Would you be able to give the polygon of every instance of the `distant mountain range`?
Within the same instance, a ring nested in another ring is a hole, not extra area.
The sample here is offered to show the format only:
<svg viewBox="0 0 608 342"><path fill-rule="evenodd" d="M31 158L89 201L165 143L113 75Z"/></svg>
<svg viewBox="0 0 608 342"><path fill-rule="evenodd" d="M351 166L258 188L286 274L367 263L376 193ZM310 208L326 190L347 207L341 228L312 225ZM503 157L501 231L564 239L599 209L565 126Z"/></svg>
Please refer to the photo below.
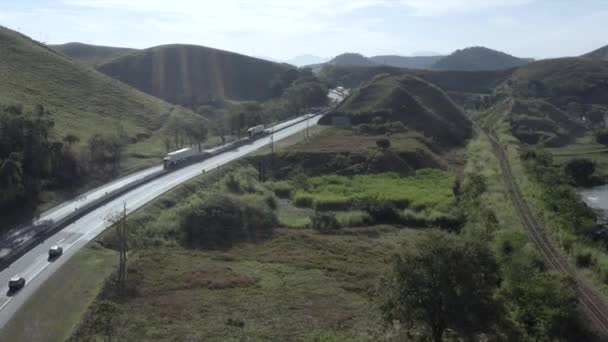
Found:
<svg viewBox="0 0 608 342"><path fill-rule="evenodd" d="M399 68L416 69L450 70L459 71L472 71L495 70L507 69L527 64L533 61L533 59L517 58L502 52L482 47L473 47L459 50L447 56L436 55L432 56L410 56L388 55L368 57L355 53L346 53L338 56L326 63L324 65L345 66L390 66ZM319 70L323 65L315 65L311 65L313 69Z"/></svg>
<svg viewBox="0 0 608 342"><path fill-rule="evenodd" d="M499 51L494 50L483 47L471 47L462 50L458 50L436 62L432 67L433 69L442 70L478 71L485 70L496 70L507 69L524 65L533 61L533 59L518 58Z"/></svg>

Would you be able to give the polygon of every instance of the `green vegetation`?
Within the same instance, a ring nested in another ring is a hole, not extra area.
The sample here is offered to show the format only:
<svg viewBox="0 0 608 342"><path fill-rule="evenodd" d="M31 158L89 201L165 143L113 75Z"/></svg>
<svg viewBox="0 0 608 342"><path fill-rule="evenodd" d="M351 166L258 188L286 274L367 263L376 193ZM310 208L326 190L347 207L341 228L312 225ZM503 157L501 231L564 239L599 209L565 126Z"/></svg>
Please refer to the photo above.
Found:
<svg viewBox="0 0 608 342"><path fill-rule="evenodd" d="M75 62L55 51L16 32L0 26L0 42L3 48L1 71L3 76L0 80L0 104L22 104L27 112L39 104L52 113L57 133L60 137L70 134L78 135L82 144L95 134L114 134L120 126L133 142L143 142L155 132L162 128L169 118L177 116L190 117L194 114L181 108L170 105L163 101L140 92L79 63Z"/></svg>
<svg viewBox="0 0 608 342"><path fill-rule="evenodd" d="M455 202L453 191L455 178L444 171L429 169L416 171L415 177L404 177L394 174L356 175L351 177L337 176L333 175L309 178L302 181L296 180L292 182L292 189L294 202L303 206L311 206L319 210L345 210L355 208L366 202L381 201L389 201L402 208L410 207L416 210L430 210L447 211Z"/></svg>
<svg viewBox="0 0 608 342"><path fill-rule="evenodd" d="M135 214L129 221L130 247L126 297L120 297L110 290L102 292L73 335L73 339L109 336L126 339L176 339L199 338L207 340L227 340L246 337L256 339L312 339L319 338L370 341L382 336L379 312L375 308L375 288L380 277L388 270L387 259L398 250L401 241L415 239L419 232L388 227L351 228L343 223L365 217L364 213L336 214L335 218L340 224L340 236L331 231L300 228L296 230L275 228L273 234L262 239L235 239L230 246L220 245L220 249L193 247L184 237L190 226L207 229L208 208L217 208L212 219L234 217L230 208L247 211L252 207L261 205L272 192L273 183L262 183L253 169L244 165L236 165L224 171L219 183L215 172L181 186ZM114 231L108 230L101 242L108 247L115 245ZM277 211L293 206L282 200L277 200ZM114 319L104 319L106 309L111 307ZM224 196L218 193L218 183ZM107 284L111 288L113 282L111 278ZM189 215L197 219L185 219ZM257 218L254 222L265 222Z"/></svg>
<svg viewBox="0 0 608 342"><path fill-rule="evenodd" d="M443 91L419 78L408 76L401 76L379 75L354 91L350 97L337 108L335 112L321 120L321 124L330 124L333 117L344 115L349 117L353 125L364 124L370 124L377 116L382 123L400 122L407 128L421 133L430 138L440 146L462 146L471 134L471 126L469 121L462 112Z"/></svg>
<svg viewBox="0 0 608 342"><path fill-rule="evenodd" d="M97 67L101 72L128 84L144 92L170 102L193 108L201 104L225 99L238 100L263 100L278 96L298 77L298 70L284 64L280 64L234 53L195 45L165 45L137 51L110 61Z"/></svg>
<svg viewBox="0 0 608 342"><path fill-rule="evenodd" d="M472 47L459 50L443 58L433 65L433 69L444 70L479 71L480 70L493 70L515 68L527 64L531 60L514 57L502 52L493 50L483 47Z"/></svg>
<svg viewBox="0 0 608 342"><path fill-rule="evenodd" d="M11 220L34 209L40 200L41 192L54 189L73 190L84 180L85 166L75 154L71 147L77 138L73 136L64 137L64 142L55 140L53 127L54 123L50 113L41 106L37 106L33 113L23 112L22 106L1 106L0 111L0 184L2 190L0 197L0 213L13 213L4 217L5 223L10 224ZM0 227L1 231L8 227Z"/></svg>
<svg viewBox="0 0 608 342"><path fill-rule="evenodd" d="M511 80L506 87L506 92L517 97L546 99L559 108L568 112L574 120L579 120L583 117L594 124L602 124L605 107L608 103L607 91L602 80L608 77L608 61L604 61L585 58L559 58L561 59L544 60L529 64L520 68L512 75Z"/></svg>
<svg viewBox="0 0 608 342"><path fill-rule="evenodd" d="M465 240L442 232L431 232L426 234L410 248L406 248L393 264L393 271L385 287L386 297L382 307L386 322L392 324L396 320L408 326L421 325L436 342L442 341L446 331L453 331L464 337L489 331L498 320L501 312L499 303L496 299L495 294L499 283L498 266L490 250L484 244Z"/></svg>
<svg viewBox="0 0 608 342"><path fill-rule="evenodd" d="M495 328L497 339L532 341L541 340L590 340L585 323L580 320L581 313L576 308L576 299L567 279L561 275L546 271L541 256L525 231L504 186L498 161L493 154L488 138L480 133L470 144L464 178L461 189L461 203L467 219L462 233L477 241L485 241L493 251L498 264L502 280L497 296L504 310ZM498 131L505 140L509 137L509 128L505 121L495 122ZM515 172L522 172L516 166Z"/></svg>
<svg viewBox="0 0 608 342"><path fill-rule="evenodd" d="M94 67L125 55L135 52L135 49L103 46L93 45L74 42L58 45L50 45L51 48L62 53L67 56L88 66Z"/></svg>

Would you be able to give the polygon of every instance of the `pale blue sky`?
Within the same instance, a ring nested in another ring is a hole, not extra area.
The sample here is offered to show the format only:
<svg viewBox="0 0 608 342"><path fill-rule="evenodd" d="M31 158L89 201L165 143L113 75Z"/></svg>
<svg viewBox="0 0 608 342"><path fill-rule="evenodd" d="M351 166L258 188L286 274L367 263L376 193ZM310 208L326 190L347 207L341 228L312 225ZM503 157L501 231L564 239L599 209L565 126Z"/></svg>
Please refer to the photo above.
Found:
<svg viewBox="0 0 608 342"><path fill-rule="evenodd" d="M447 53L459 48L480 45L504 51L517 56L540 58L578 55L608 44L608 0L295 0L90 0L0 0L0 24L17 30L37 40L53 43L76 41L94 44L141 48L170 43L188 43L208 46L253 55L284 59L307 53L319 56L332 56L344 52L359 52L366 55L391 54L409 55L418 51L432 51Z"/></svg>

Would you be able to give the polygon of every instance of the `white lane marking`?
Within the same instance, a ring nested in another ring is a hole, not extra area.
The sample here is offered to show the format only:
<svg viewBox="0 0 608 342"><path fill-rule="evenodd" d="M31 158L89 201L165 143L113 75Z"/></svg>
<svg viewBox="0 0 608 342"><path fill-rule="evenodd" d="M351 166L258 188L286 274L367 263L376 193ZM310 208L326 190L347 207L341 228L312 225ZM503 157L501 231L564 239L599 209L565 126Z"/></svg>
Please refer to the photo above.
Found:
<svg viewBox="0 0 608 342"><path fill-rule="evenodd" d="M10 296L8 297L6 297L6 302L2 305L0 307L0 311L2 311L4 307L10 303L10 301L15 297ZM8 287L5 287L3 290L3 291L4 293L8 292ZM5 292L4 291L5 289L7 291Z"/></svg>

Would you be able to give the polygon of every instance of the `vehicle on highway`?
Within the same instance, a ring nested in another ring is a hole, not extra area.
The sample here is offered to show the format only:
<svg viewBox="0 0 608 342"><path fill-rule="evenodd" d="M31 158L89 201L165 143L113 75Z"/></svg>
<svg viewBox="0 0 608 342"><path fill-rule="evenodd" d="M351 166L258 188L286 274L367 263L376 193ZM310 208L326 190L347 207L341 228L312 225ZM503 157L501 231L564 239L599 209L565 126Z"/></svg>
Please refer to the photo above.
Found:
<svg viewBox="0 0 608 342"><path fill-rule="evenodd" d="M62 255L63 251L63 248L59 246L51 246L48 252L49 256L50 259L56 258Z"/></svg>
<svg viewBox="0 0 608 342"><path fill-rule="evenodd" d="M24 287L26 280L25 282L25 278L18 276L14 276L14 277L10 279L8 284L9 288L9 291L16 291Z"/></svg>
<svg viewBox="0 0 608 342"><path fill-rule="evenodd" d="M163 159L163 165L164 169L168 169L173 168L188 161L197 154L196 150L189 148L184 148L179 150L168 153Z"/></svg>
<svg viewBox="0 0 608 342"><path fill-rule="evenodd" d="M264 125L259 125L252 127L247 130L248 134L250 138L255 137L261 135L265 133L265 129Z"/></svg>

